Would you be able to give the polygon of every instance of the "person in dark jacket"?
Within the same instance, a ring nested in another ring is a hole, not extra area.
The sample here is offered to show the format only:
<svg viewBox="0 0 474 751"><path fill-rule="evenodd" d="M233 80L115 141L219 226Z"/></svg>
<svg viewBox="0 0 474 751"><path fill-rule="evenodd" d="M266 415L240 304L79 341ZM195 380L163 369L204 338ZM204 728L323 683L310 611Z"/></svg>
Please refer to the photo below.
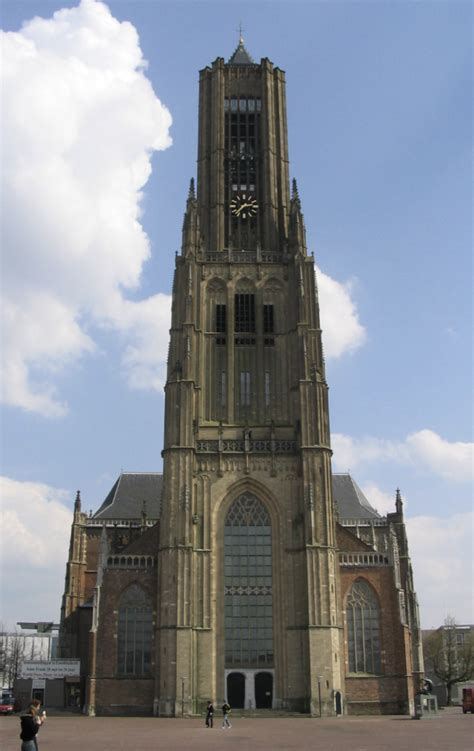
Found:
<svg viewBox="0 0 474 751"><path fill-rule="evenodd" d="M40 712L41 707L41 703L39 699L35 699L30 703L30 707L34 709L36 713L35 717L35 721L39 729L46 719L46 711ZM38 751L38 740L36 735L34 739L35 747L36 751Z"/></svg>
<svg viewBox="0 0 474 751"><path fill-rule="evenodd" d="M20 738L22 742L21 747L21 751L36 751L35 737L40 727L36 720L37 710L31 705L26 712L20 716L21 728Z"/></svg>
<svg viewBox="0 0 474 751"><path fill-rule="evenodd" d="M213 728L213 720L214 708L210 700L207 705L206 712L207 710L206 719L206 726L209 727Z"/></svg>

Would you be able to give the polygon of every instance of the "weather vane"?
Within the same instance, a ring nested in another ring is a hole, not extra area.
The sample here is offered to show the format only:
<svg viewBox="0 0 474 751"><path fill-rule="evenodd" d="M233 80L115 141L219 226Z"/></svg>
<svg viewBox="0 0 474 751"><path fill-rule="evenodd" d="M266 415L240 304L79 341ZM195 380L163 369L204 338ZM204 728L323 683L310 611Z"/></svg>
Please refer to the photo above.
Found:
<svg viewBox="0 0 474 751"><path fill-rule="evenodd" d="M239 41L242 42L243 42L243 30L242 23L240 20L239 27Z"/></svg>

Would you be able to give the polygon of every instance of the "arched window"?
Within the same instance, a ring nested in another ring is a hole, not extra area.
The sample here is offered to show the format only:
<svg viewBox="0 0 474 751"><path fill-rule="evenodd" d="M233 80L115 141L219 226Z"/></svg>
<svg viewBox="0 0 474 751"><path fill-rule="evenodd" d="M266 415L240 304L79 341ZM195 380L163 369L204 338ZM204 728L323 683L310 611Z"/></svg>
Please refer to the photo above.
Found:
<svg viewBox="0 0 474 751"><path fill-rule="evenodd" d="M206 419L215 420L226 420L228 402L227 339L228 317L226 284L220 279L213 277L207 285L206 324L206 372L209 376L206 381L204 395Z"/></svg>
<svg viewBox="0 0 474 751"><path fill-rule="evenodd" d="M225 586L224 590L225 620L226 667L244 667L269 666L273 665L272 573L271 528L270 518L266 509L260 501L251 493L244 493L233 503L226 517L224 532L224 544Z"/></svg>
<svg viewBox="0 0 474 751"><path fill-rule="evenodd" d="M123 675L146 675L150 673L151 663L152 631L152 610L150 606L149 599L145 592L138 585L133 584L123 593L119 603L118 616L118 674Z"/></svg>
<svg viewBox="0 0 474 751"><path fill-rule="evenodd" d="M351 588L347 597L346 608L349 667L349 673L367 673L376 674L380 673L380 611L376 595L365 580L357 580Z"/></svg>

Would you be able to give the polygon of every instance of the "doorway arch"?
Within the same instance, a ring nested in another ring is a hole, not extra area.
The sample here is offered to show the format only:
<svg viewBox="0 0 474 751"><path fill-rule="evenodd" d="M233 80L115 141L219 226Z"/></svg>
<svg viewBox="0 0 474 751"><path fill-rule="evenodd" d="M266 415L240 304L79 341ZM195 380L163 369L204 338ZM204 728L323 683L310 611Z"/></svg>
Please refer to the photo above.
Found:
<svg viewBox="0 0 474 751"><path fill-rule="evenodd" d="M245 675L239 672L233 672L228 674L227 679L227 700L231 707L236 708L244 708L245 704Z"/></svg>
<svg viewBox="0 0 474 751"><path fill-rule="evenodd" d="M260 672L255 674L255 693L256 709L271 709L273 704L273 675L268 672Z"/></svg>

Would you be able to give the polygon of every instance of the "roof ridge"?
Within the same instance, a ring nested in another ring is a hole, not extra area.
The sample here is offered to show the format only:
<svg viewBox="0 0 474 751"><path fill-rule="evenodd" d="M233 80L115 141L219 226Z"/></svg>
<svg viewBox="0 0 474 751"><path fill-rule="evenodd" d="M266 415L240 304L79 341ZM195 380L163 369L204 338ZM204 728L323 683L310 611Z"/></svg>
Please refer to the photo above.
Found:
<svg viewBox="0 0 474 751"><path fill-rule="evenodd" d="M163 473L164 472L144 471L139 471L141 472L133 471L121 471L120 476L125 475L162 475Z"/></svg>

